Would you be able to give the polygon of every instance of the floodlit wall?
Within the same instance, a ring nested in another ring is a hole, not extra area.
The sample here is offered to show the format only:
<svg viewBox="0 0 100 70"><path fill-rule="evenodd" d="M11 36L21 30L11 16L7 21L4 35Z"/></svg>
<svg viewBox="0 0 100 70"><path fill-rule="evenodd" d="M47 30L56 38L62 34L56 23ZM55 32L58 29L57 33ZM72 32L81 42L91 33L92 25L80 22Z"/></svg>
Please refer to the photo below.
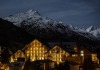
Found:
<svg viewBox="0 0 100 70"><path fill-rule="evenodd" d="M27 58L30 58L31 61L39 60L43 60L47 58L45 55L45 54L48 50L48 48L40 42L39 41L35 39L34 41L33 41L24 48L25 52Z"/></svg>
<svg viewBox="0 0 100 70"><path fill-rule="evenodd" d="M18 58L26 58L24 52L23 52L20 50L19 50L15 53L13 53L15 54L10 57L10 62L16 62Z"/></svg>
<svg viewBox="0 0 100 70"><path fill-rule="evenodd" d="M56 61L58 65L61 61L62 62L66 61L66 57L70 56L69 55L69 53L63 50L58 46L56 46L50 50L48 56L49 54L49 59L53 61Z"/></svg>
<svg viewBox="0 0 100 70"><path fill-rule="evenodd" d="M92 61L96 62L94 63L99 63L99 59L97 58L97 54L96 53L92 54L94 53L90 54L92 55Z"/></svg>

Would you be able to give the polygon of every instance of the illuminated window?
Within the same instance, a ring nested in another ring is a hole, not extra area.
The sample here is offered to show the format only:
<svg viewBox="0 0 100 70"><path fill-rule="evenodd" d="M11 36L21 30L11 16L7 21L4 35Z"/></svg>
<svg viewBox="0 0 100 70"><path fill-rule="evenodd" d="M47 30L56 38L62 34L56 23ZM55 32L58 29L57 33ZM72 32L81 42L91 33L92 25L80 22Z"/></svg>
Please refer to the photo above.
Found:
<svg viewBox="0 0 100 70"><path fill-rule="evenodd" d="M73 54L72 57L77 57L77 54Z"/></svg>
<svg viewBox="0 0 100 70"><path fill-rule="evenodd" d="M59 47L60 46L56 46L52 49L51 50L49 53L51 57L52 62L53 61L56 61L57 63L58 64L62 62L62 58L63 58L65 54L66 56L66 52Z"/></svg>
<svg viewBox="0 0 100 70"><path fill-rule="evenodd" d="M81 57L82 56L84 56L84 51L82 49L80 52Z"/></svg>
<svg viewBox="0 0 100 70"><path fill-rule="evenodd" d="M43 55L47 52L47 48L45 48L45 46L41 44L38 40L34 40L31 44L30 42L31 45L26 46L30 48L29 49L28 48L26 52L27 56L29 53L30 57L31 61L33 61L37 59L39 60L43 60L45 56ZM28 51L30 52L27 52ZM29 56L28 56L28 57L29 57Z"/></svg>
<svg viewBox="0 0 100 70"><path fill-rule="evenodd" d="M42 60L44 60L44 57L42 57Z"/></svg>
<svg viewBox="0 0 100 70"><path fill-rule="evenodd" d="M98 61L97 54L92 54L92 61L95 61L93 62L98 63Z"/></svg>

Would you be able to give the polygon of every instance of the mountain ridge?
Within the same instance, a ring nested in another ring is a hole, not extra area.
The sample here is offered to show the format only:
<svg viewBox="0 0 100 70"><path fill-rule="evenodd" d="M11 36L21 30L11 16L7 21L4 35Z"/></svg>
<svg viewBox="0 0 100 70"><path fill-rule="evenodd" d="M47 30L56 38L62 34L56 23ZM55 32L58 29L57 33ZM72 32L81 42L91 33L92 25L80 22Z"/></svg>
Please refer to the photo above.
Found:
<svg viewBox="0 0 100 70"><path fill-rule="evenodd" d="M100 30L98 28L94 28L94 26L90 26L89 28L85 29L86 28L81 28L75 27L71 25L65 24L62 22L58 22L53 20L46 17L41 16L38 12L31 9L31 10L28 11L23 13L24 12L14 15L15 16L11 15L13 16L2 18L4 19L14 23L16 25L23 28L22 26L26 27L25 26L27 27L28 26L30 27L26 29L29 29L27 31L31 30L32 27L36 27L41 29L39 30L43 29L46 31L50 30L55 31L57 31L61 33L66 33L64 32L69 31L67 29L71 30L85 37L93 40L97 39L100 40ZM46 28L47 30L45 30Z"/></svg>

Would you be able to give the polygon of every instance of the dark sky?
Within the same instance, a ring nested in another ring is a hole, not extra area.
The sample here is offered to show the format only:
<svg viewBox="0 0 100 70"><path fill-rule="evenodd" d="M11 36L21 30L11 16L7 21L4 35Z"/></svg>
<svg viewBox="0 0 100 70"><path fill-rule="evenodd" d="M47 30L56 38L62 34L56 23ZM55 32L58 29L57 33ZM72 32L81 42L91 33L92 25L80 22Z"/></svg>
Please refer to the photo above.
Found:
<svg viewBox="0 0 100 70"><path fill-rule="evenodd" d="M79 27L84 27L82 26L87 27L93 25L99 27L100 27L100 0L0 0L0 17L3 17L8 16L12 14L12 15L20 12L24 12L30 9L36 10L37 11L43 16L49 17L50 18L54 20L61 21L62 21L67 24L71 24L78 27L81 26Z"/></svg>

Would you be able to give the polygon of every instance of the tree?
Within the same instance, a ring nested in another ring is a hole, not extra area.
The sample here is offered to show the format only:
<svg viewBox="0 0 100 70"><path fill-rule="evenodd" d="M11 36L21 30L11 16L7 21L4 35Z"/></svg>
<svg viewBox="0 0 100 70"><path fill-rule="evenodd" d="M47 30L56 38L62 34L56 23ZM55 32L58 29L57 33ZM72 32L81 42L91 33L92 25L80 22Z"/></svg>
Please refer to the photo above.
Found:
<svg viewBox="0 0 100 70"><path fill-rule="evenodd" d="M9 50L5 47L4 47L2 52L1 55L1 62L4 63L9 63L9 59L10 55Z"/></svg>

